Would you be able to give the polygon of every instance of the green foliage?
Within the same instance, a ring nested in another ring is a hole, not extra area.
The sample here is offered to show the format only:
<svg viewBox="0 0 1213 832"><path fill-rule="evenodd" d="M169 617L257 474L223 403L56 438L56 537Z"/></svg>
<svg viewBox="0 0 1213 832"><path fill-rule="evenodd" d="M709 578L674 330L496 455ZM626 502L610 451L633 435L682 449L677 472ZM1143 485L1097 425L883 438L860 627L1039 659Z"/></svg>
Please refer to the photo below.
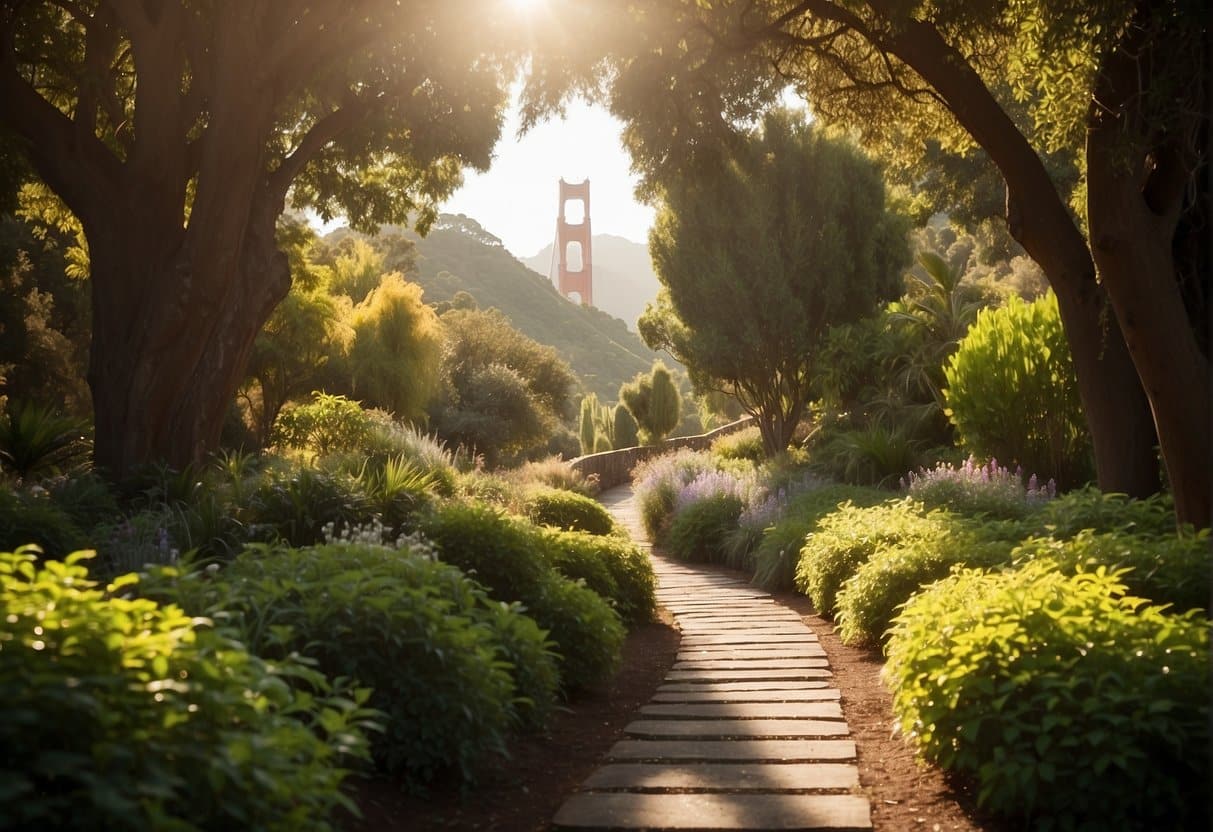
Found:
<svg viewBox="0 0 1213 832"><path fill-rule="evenodd" d="M579 440L582 455L587 455L595 452L595 442L597 433L595 422L595 416L599 406L596 395L591 393L586 395L581 402L579 416Z"/></svg>
<svg viewBox="0 0 1213 832"><path fill-rule="evenodd" d="M7 711L0 725L0 769L5 787L0 798L0 827L8 829L168 829L327 830L333 809L353 806L339 791L347 765L367 756L363 728L371 727L366 690L328 682L321 673L291 655L269 662L249 652L225 630L215 630L174 606L126 596L136 579L129 575L103 589L88 578L83 552L35 568L31 553L0 554L0 693Z"/></svg>
<svg viewBox="0 0 1213 832"><path fill-rule="evenodd" d="M24 480L34 476L69 472L82 466L91 450L91 444L85 435L85 426L78 420L57 414L50 408L31 401L10 400L4 414L0 416L0 466Z"/></svg>
<svg viewBox="0 0 1213 832"><path fill-rule="evenodd" d="M355 450L364 446L370 437L372 426L372 419L358 402L349 400L345 396L328 394L318 391L313 393L311 402L287 407L282 410L273 426L272 441L285 447L301 449L319 456L343 450Z"/></svg>
<svg viewBox="0 0 1213 832"><path fill-rule="evenodd" d="M60 559L77 550L85 548L88 542L83 530L63 507L44 493L36 493L25 489L14 491L0 486L0 550L9 551L28 544L35 544L49 558Z"/></svg>
<svg viewBox="0 0 1213 832"><path fill-rule="evenodd" d="M945 369L947 410L963 448L977 456L1015 464L1042 477L1054 477L1063 488L1083 485L1092 475L1090 443L1078 395L1077 382L1055 295L1050 294L1030 304L1012 296L1003 308L983 310Z"/></svg>
<svg viewBox="0 0 1213 832"><path fill-rule="evenodd" d="M990 569L1010 563L1014 543L1009 540L982 540L980 535L958 527L949 534L886 545L876 550L843 585L837 596L837 617L839 634L844 643L852 645L873 645L881 643L898 610L920 589L946 576L956 566Z"/></svg>
<svg viewBox="0 0 1213 832"><path fill-rule="evenodd" d="M1093 486L1069 492L1046 503L1037 516L1037 521L1055 537L1072 537L1085 528L1100 532L1123 531L1129 533L1147 535L1165 535L1175 533L1175 519L1172 498L1168 494L1155 495L1145 499L1133 499L1123 494L1103 493Z"/></svg>
<svg viewBox="0 0 1213 832"><path fill-rule="evenodd" d="M922 442L914 438L906 427L871 423L863 427L827 432L812 453L813 467L830 478L856 485L884 487L894 485L904 473L919 467L924 463L926 455Z"/></svg>
<svg viewBox="0 0 1213 832"><path fill-rule="evenodd" d="M551 706L556 682L553 658L544 651L544 634L532 623L512 621L521 611L492 602L454 567L434 561L424 548L391 549L371 544L333 544L305 549L250 549L217 574L208 607L218 616L221 609L241 628L251 648L266 657L280 658L297 652L314 660L328 676L354 679L374 689L369 702L385 714L384 732L373 740L373 754L380 769L403 775L407 786L417 789L440 775L454 773L470 779L487 754L504 752L506 735L518 718L516 704L543 713ZM524 668L533 688L516 691L510 662L538 658L540 665ZM498 638L498 624L508 633L510 649ZM516 695L530 698L528 702L515 702Z"/></svg>
<svg viewBox="0 0 1213 832"><path fill-rule="evenodd" d="M1107 570L1128 570L1118 575L1128 591L1155 604L1170 604L1173 612L1185 612L1191 609L1208 610L1210 595L1210 538L1208 529L1180 536L1174 533L1146 534L1119 531L1096 533L1089 529L1078 532L1073 538L1034 537L1026 540L1013 552L1017 562L1048 558L1067 574L1083 571L1090 572L1104 566Z"/></svg>
<svg viewBox="0 0 1213 832"><path fill-rule="evenodd" d="M668 368L658 360L647 374L639 374L630 382L619 389L619 398L638 426L640 439L646 444L657 444L679 424L681 400Z"/></svg>
<svg viewBox="0 0 1213 832"><path fill-rule="evenodd" d="M606 535L615 530L615 523L609 512L597 501L584 495L553 488L534 487L524 497L522 503L522 513L535 524L569 530L581 531L596 535Z"/></svg>
<svg viewBox="0 0 1213 832"><path fill-rule="evenodd" d="M426 470L411 459L403 455L384 460L383 464L365 470L362 476L365 492L372 510L387 529L395 535L411 530L414 524L413 518L436 498L441 481L433 471Z"/></svg>
<svg viewBox="0 0 1213 832"><path fill-rule="evenodd" d="M544 460L528 462L511 473L511 479L523 488L535 485L540 485L593 497L599 491L597 474L591 474L588 478L559 457L550 457Z"/></svg>
<svg viewBox="0 0 1213 832"><path fill-rule="evenodd" d="M782 516L776 523L765 530L753 553L755 565L753 583L763 589L774 592L793 589L795 576L806 536L815 530L820 519L839 509L845 503L861 508L877 505L890 499L885 492L856 486L827 485L793 497L785 508Z"/></svg>
<svg viewBox="0 0 1213 832"><path fill-rule="evenodd" d="M94 471L58 479L48 484L50 499L65 512L79 528L87 530L114 519L120 512L117 496L107 482Z"/></svg>
<svg viewBox="0 0 1213 832"><path fill-rule="evenodd" d="M604 599L558 574L547 560L548 541L542 530L518 518L512 518L486 506L453 504L444 505L421 523L422 534L436 545L441 560L454 564L486 588L491 597L506 602L522 602L528 614L550 633L560 657L561 681L566 692L588 687L607 679L617 666L624 635L622 624Z"/></svg>
<svg viewBox="0 0 1213 832"><path fill-rule="evenodd" d="M626 625L652 621L656 610L656 579L649 557L629 540L619 537L593 535L572 531L549 533L551 545L547 551L549 562L562 574L574 580L582 580L588 588L609 601Z"/></svg>
<svg viewBox="0 0 1213 832"><path fill-rule="evenodd" d="M664 203L650 237L650 252L663 289L638 322L640 334L651 347L665 349L687 367L698 389L720 389L736 397L761 426L768 456L787 447L807 401L815 354L828 326L856 319L869 312L875 301L896 293L898 270L908 257L901 224L887 207L880 169L851 144L828 137L792 112L776 110L767 113L759 128L734 142L704 142L715 148L732 148L723 158L704 159L702 167L665 176L658 184Z"/></svg>
<svg viewBox="0 0 1213 832"><path fill-rule="evenodd" d="M818 522L816 530L808 534L802 547L795 580L796 588L811 599L819 612L824 615L835 615L837 594L844 584L879 548L915 540L940 540L953 533L955 524L951 515L940 509L924 515L923 507L909 499L871 507L860 507L848 502Z"/></svg>
<svg viewBox="0 0 1213 832"><path fill-rule="evenodd" d="M420 419L425 415L427 406L438 390L442 345L442 333L436 314L424 303L420 287L393 273L384 276L366 298L354 308L350 321L353 331L353 339L348 357L351 391L370 405L388 410L398 419L408 421Z"/></svg>
<svg viewBox="0 0 1213 832"><path fill-rule="evenodd" d="M1045 560L1016 571L988 574L966 569L916 596L897 619L889 643L885 677L894 690L894 711L902 732L932 763L978 780L978 801L996 813L1015 817L1035 829L1197 829L1209 826L1208 802L1200 798L1209 774L1209 624L1197 615L1175 616L1126 595L1118 575L1103 570L1066 576Z"/></svg>
<svg viewBox="0 0 1213 832"><path fill-rule="evenodd" d="M749 427L716 438L712 443L710 450L713 456L722 460L747 460L757 463L764 459L765 455L761 433L757 427Z"/></svg>
<svg viewBox="0 0 1213 832"><path fill-rule="evenodd" d="M685 450L654 457L636 466L632 473L635 493L640 509L642 523L650 539L654 540L659 538L673 515L675 498L682 487L694 480L699 474L714 471L715 467L708 455Z"/></svg>
<svg viewBox="0 0 1213 832"><path fill-rule="evenodd" d="M273 474L265 479L250 497L248 510L251 522L258 525L271 537L277 537L295 546L311 545L321 541L325 527L339 528L369 519L370 512L366 494L348 477L338 474L327 474L315 468L304 468L299 470Z"/></svg>
<svg viewBox="0 0 1213 832"><path fill-rule="evenodd" d="M992 460L983 466L971 457L957 466L941 463L929 470L910 471L901 481L909 496L930 507L944 507L968 515L980 515L1011 520L1028 517L1055 496L1055 482L1041 483L1035 475L1031 475L1025 484L1023 472L1012 472Z"/></svg>
<svg viewBox="0 0 1213 832"><path fill-rule="evenodd" d="M675 513L668 529L662 537L663 548L677 559L696 562L723 563L728 560L727 537L729 531L735 529L744 506L740 497L727 493L716 493L692 502L684 506Z"/></svg>
<svg viewBox="0 0 1213 832"><path fill-rule="evenodd" d="M612 443L615 448L628 448L635 447L640 444L638 423L628 408L623 403L619 403L611 410L612 426Z"/></svg>
<svg viewBox="0 0 1213 832"><path fill-rule="evenodd" d="M603 434L596 434L593 449L593 453L604 453L615 449L614 448L609 437Z"/></svg>

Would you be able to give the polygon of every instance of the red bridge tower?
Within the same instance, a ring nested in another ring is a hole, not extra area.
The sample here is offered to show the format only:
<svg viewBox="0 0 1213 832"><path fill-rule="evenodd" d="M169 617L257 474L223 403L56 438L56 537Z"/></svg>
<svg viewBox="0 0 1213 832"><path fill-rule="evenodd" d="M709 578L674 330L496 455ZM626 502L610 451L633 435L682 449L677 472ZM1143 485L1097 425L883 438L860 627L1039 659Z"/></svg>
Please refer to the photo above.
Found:
<svg viewBox="0 0 1213 832"><path fill-rule="evenodd" d="M580 183L568 183L561 177L559 185L559 210L556 233L557 289L566 299L575 293L582 304L592 305L592 271L589 178ZM566 218L566 202L580 200L583 208L581 223L570 223ZM570 257L571 248L575 256Z"/></svg>

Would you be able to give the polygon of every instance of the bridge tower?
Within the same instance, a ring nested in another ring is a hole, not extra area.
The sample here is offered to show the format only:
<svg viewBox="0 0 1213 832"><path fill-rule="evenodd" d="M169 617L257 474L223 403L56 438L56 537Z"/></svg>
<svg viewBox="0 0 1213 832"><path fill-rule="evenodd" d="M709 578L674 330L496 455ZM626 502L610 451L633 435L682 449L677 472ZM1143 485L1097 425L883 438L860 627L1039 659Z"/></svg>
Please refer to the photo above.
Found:
<svg viewBox="0 0 1213 832"><path fill-rule="evenodd" d="M568 183L561 177L559 184L559 210L556 233L557 289L566 299L575 293L583 304L592 305L592 268L589 178L580 183ZM583 208L582 221L578 223L570 223L566 217L566 203L580 199ZM578 256L569 257L571 251Z"/></svg>

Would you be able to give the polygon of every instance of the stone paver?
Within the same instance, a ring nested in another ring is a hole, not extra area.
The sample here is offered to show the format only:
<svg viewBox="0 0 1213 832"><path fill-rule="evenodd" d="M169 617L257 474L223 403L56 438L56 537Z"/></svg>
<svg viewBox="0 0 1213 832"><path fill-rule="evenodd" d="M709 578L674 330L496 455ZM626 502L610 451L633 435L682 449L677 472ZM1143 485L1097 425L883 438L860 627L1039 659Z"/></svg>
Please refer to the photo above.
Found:
<svg viewBox="0 0 1213 832"><path fill-rule="evenodd" d="M774 602L768 594L726 575L651 554L659 585L656 598L673 616L684 636L674 664L652 699L623 730L626 737L612 747L605 762L560 809L552 822L556 828L587 830L871 830L870 801L859 793L855 751L826 656L815 635L796 614ZM637 510L627 487L602 494L601 500L638 542L644 538Z"/></svg>

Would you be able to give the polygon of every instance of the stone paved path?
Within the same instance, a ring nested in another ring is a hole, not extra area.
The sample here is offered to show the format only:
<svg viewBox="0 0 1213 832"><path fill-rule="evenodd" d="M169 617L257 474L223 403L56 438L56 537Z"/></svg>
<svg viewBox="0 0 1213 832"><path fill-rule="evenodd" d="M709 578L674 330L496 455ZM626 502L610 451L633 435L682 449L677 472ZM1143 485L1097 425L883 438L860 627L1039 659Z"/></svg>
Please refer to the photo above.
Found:
<svg viewBox="0 0 1213 832"><path fill-rule="evenodd" d="M793 613L746 583L653 554L660 603L672 613L683 635L676 661L653 698L625 728L626 738L614 744L605 762L558 811L553 822L556 828L586 830L871 830L869 801L859 791L854 745L840 707L838 690L831 686L828 661L813 632ZM607 491L599 498L642 546L647 546L630 485Z"/></svg>

